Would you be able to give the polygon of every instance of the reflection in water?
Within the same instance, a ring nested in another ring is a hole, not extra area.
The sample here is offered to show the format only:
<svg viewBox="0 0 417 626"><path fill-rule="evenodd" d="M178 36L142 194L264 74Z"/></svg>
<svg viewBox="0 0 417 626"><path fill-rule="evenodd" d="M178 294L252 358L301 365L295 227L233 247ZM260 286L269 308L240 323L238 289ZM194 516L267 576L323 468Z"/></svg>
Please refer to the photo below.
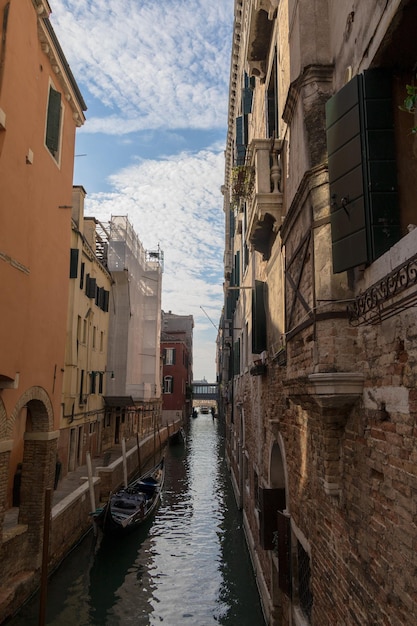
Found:
<svg viewBox="0 0 417 626"><path fill-rule="evenodd" d="M91 534L77 547L51 579L48 590L47 626L113 626L133 624L146 626L164 623L168 626L209 626L213 624L228 626L264 626L264 621L241 525L241 515L236 508L223 455L223 440L220 423L209 416L201 415L190 422L186 446L170 447L167 452L165 488L160 506L154 519L130 535L118 540L105 539L97 546ZM38 601L34 600L11 622L12 626L29 626L37 624Z"/></svg>

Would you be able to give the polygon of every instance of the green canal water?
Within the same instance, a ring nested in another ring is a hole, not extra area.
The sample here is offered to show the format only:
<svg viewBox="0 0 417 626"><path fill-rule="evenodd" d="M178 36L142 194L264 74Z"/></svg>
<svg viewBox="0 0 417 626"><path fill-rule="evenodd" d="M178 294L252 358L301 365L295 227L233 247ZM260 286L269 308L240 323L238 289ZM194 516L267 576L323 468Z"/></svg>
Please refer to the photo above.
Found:
<svg viewBox="0 0 417 626"><path fill-rule="evenodd" d="M221 423L208 415L200 415L189 422L186 445L167 448L166 458L166 478L161 504L154 518L144 527L126 537L113 542L105 540L97 543L91 532L67 558L50 579L48 587L46 625L51 626L121 626L125 625L208 626L214 625L235 626L265 626L254 576L243 535L241 513L237 510L223 453L223 431ZM9 624L13 626L34 626L38 624L39 598L35 596Z"/></svg>

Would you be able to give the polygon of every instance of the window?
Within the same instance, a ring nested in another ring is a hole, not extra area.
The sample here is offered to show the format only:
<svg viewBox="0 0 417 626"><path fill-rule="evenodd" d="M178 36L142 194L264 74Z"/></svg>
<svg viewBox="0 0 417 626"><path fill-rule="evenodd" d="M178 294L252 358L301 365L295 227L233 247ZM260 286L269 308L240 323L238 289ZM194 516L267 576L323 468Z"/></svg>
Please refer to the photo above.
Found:
<svg viewBox="0 0 417 626"><path fill-rule="evenodd" d="M175 363L175 352L176 352L175 348L169 348L165 349L165 365L174 365Z"/></svg>
<svg viewBox="0 0 417 626"><path fill-rule="evenodd" d="M173 377L171 376L165 376L164 379L164 391L162 391L166 394L170 394L173 393Z"/></svg>
<svg viewBox="0 0 417 626"><path fill-rule="evenodd" d="M47 114L46 131L45 143L50 152L57 161L59 157L61 126L61 119L62 115L61 110L61 94L50 85Z"/></svg>
<svg viewBox="0 0 417 626"><path fill-rule="evenodd" d="M90 392L91 394L95 394L96 392L96 378L97 372L94 371L90 373Z"/></svg>
<svg viewBox="0 0 417 626"><path fill-rule="evenodd" d="M87 274L86 279L86 287L85 292L88 298L95 299L96 297L96 289L97 291L96 279Z"/></svg>
<svg viewBox="0 0 417 626"><path fill-rule="evenodd" d="M275 56L271 72L270 79L267 90L267 103L266 107L267 115L267 134L268 138L278 138L278 95L277 72L276 50L275 52Z"/></svg>
<svg viewBox="0 0 417 626"><path fill-rule="evenodd" d="M252 353L259 354L266 350L267 343L266 322L265 295L266 283L259 281L255 281L255 288L252 292Z"/></svg>
<svg viewBox="0 0 417 626"><path fill-rule="evenodd" d="M82 320L81 316L78 316L77 319L77 344L80 343L81 343L82 337L81 332L82 334Z"/></svg>
<svg viewBox="0 0 417 626"><path fill-rule="evenodd" d="M92 348L95 349L96 347L96 340L97 330L96 326L93 326L93 331L92 344Z"/></svg>
<svg viewBox="0 0 417 626"><path fill-rule="evenodd" d="M83 263L81 263L80 276L80 289L83 289L84 287L84 282L85 268L85 264Z"/></svg>
<svg viewBox="0 0 417 626"><path fill-rule="evenodd" d="M311 620L311 616L313 601L313 597L311 589L311 574L310 559L308 554L304 549L301 543L297 541L298 588L298 590L300 605L306 616Z"/></svg>
<svg viewBox="0 0 417 626"><path fill-rule="evenodd" d="M70 252L70 278L77 278L78 272L78 266L79 250L77 249L71 249Z"/></svg>
<svg viewBox="0 0 417 626"><path fill-rule="evenodd" d="M338 273L362 264L374 261L398 241L401 235L398 202L397 170L395 150L395 136L392 111L392 80L389 73L380 69L372 69L354 77L326 103L326 118L329 182L330 189L333 271Z"/></svg>

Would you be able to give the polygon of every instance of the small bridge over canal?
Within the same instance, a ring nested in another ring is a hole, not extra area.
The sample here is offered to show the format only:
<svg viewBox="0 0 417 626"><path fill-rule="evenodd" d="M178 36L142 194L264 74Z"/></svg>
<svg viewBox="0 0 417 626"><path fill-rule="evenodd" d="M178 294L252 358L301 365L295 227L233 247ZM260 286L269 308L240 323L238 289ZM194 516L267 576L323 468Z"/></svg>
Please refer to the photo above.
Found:
<svg viewBox="0 0 417 626"><path fill-rule="evenodd" d="M217 411L218 401L218 383L210 383L203 379L203 380L192 381L192 389L193 407L203 406L214 407Z"/></svg>

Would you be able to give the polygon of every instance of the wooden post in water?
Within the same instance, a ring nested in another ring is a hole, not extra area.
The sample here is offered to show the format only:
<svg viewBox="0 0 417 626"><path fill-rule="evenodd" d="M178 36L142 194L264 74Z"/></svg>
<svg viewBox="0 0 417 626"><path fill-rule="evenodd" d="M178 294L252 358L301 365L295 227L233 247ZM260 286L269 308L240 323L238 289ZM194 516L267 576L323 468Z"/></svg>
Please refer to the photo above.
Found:
<svg viewBox="0 0 417 626"><path fill-rule="evenodd" d="M93 478L92 464L91 460L91 456L89 451L86 452L87 471L89 487L90 501L91 512L94 512L96 508L95 501L94 485Z"/></svg>
<svg viewBox="0 0 417 626"><path fill-rule="evenodd" d="M159 444L160 456L162 456L161 449L162 451L162 444L160 430L159 423L158 425L158 430Z"/></svg>
<svg viewBox="0 0 417 626"><path fill-rule="evenodd" d="M129 486L128 485L127 468L126 449L126 442L125 438L122 438L122 447L123 463L124 483L125 487Z"/></svg>
<svg viewBox="0 0 417 626"><path fill-rule="evenodd" d="M141 459L140 442L139 433L136 433L137 445L138 464L138 468L139 476L142 472L141 467Z"/></svg>
<svg viewBox="0 0 417 626"><path fill-rule="evenodd" d="M41 581L40 594L39 621L39 626L44 626L46 613L47 592L48 572L49 542L49 536L51 512L51 488L47 488L45 491L44 514L43 544L42 553Z"/></svg>

